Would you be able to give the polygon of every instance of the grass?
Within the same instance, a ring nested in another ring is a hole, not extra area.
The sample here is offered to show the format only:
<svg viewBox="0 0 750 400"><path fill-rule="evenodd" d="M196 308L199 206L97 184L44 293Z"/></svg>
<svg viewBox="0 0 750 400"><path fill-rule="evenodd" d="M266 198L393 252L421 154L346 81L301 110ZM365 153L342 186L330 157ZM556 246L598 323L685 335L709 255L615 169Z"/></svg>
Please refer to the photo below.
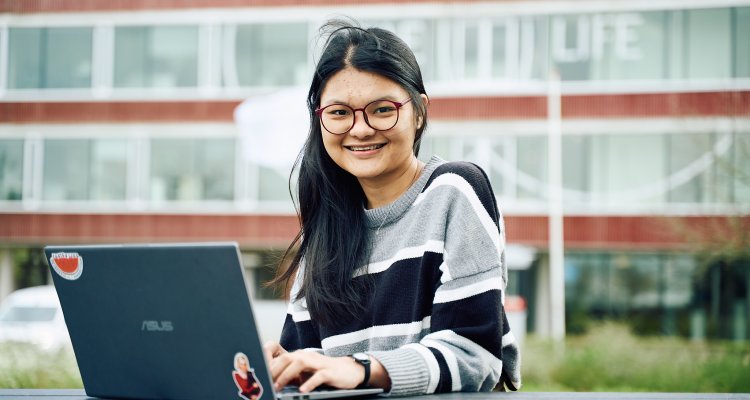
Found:
<svg viewBox="0 0 750 400"><path fill-rule="evenodd" d="M54 351L43 351L30 344L18 343L0 343L0 388L82 388L82 382L72 349L67 347Z"/></svg>
<svg viewBox="0 0 750 400"><path fill-rule="evenodd" d="M750 343L710 342L696 343L673 337L642 337L633 335L624 325L604 324L594 327L586 335L568 337L564 346L556 346L552 343L529 336L524 344L522 371L525 391L558 391L665 392L721 392L750 393Z"/></svg>
<svg viewBox="0 0 750 400"><path fill-rule="evenodd" d="M603 324L591 328L586 335L568 336L563 347L529 335L525 340L523 352L523 391L556 391L659 392L721 392L750 393L750 343L711 342L695 343L675 337L644 337L634 335L623 325ZM29 345L0 343L0 388L81 388L82 384L72 351L68 348L54 352L43 352Z"/></svg>

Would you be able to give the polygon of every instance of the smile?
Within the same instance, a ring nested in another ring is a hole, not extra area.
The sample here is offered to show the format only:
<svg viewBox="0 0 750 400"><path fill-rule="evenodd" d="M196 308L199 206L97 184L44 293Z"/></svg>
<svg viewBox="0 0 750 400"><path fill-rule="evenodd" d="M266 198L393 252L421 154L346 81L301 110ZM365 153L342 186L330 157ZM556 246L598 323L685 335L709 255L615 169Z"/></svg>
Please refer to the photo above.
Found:
<svg viewBox="0 0 750 400"><path fill-rule="evenodd" d="M379 149L385 146L385 144L373 144L375 145L361 146L344 146L348 149L352 151L370 151Z"/></svg>

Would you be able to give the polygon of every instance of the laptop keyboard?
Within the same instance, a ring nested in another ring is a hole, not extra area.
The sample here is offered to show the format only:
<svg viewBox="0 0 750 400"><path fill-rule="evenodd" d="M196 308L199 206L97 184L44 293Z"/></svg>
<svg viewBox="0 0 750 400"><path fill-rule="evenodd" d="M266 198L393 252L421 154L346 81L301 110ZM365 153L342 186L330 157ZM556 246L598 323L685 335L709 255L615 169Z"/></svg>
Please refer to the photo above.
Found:
<svg viewBox="0 0 750 400"><path fill-rule="evenodd" d="M299 387L295 385L287 385L279 392L283 394L292 393L299 393ZM322 385L313 390L313 392L325 392L336 389L330 386Z"/></svg>

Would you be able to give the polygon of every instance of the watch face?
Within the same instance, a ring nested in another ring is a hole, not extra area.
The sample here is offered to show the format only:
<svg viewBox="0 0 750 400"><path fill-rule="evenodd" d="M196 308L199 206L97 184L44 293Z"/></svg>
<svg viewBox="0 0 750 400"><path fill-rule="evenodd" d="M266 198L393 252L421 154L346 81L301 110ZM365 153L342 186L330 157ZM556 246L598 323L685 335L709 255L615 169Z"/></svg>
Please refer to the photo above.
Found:
<svg viewBox="0 0 750 400"><path fill-rule="evenodd" d="M369 362L370 360L370 356L364 353L355 353L351 356L356 360L362 362Z"/></svg>

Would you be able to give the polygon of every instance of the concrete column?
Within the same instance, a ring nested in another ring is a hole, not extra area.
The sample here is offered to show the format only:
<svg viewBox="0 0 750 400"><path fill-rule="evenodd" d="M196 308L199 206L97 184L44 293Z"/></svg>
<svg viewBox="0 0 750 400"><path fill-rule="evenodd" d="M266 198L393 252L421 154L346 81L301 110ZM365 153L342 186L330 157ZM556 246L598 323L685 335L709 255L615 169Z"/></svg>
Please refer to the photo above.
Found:
<svg viewBox="0 0 750 400"><path fill-rule="evenodd" d="M14 284L12 250L7 248L0 248L0 303L15 289Z"/></svg>
<svg viewBox="0 0 750 400"><path fill-rule="evenodd" d="M536 279L535 318L535 333L541 337L552 338L551 312L552 314L551 300L549 291L550 283L550 274L549 257L546 255L541 257L537 267Z"/></svg>

